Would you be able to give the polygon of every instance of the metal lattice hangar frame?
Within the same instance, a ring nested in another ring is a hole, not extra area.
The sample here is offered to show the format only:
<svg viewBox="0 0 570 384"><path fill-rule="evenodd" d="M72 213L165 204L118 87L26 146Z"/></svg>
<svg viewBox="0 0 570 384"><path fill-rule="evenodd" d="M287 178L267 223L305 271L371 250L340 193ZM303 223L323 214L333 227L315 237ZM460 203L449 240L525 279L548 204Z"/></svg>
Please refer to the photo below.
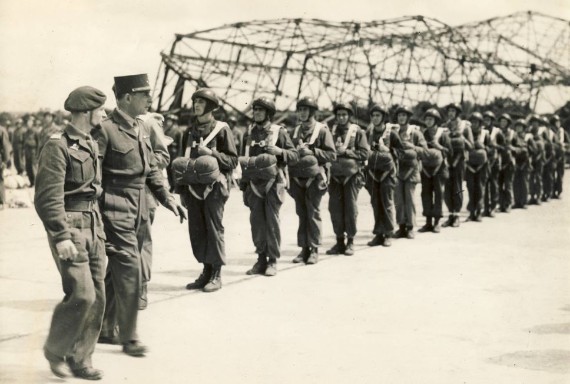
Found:
<svg viewBox="0 0 570 384"><path fill-rule="evenodd" d="M191 106L190 96L199 87L211 87L219 96L225 109L247 114L252 100L262 95L273 97L280 111L294 110L295 102L301 96L314 96L322 109L330 109L334 102L347 101L366 106L373 101L389 106L394 104L415 105L422 101L438 104L469 101L476 104L487 104L497 97L508 97L528 104L531 109L552 112L570 99L570 21L530 11L505 16L453 27L434 19L418 16L367 22L331 22L313 19L285 19L243 22L186 34L177 34L169 52L163 52L155 87L155 107L157 111L176 111Z"/></svg>

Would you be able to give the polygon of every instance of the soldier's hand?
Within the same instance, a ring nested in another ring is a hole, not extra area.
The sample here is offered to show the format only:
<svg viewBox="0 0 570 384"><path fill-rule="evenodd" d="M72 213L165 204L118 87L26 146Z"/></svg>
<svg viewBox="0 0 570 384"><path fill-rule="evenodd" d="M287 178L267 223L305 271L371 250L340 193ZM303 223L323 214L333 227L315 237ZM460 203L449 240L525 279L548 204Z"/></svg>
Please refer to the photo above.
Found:
<svg viewBox="0 0 570 384"><path fill-rule="evenodd" d="M59 259L63 261L74 261L78 254L78 252L74 244L71 240L64 240L56 244L56 249L58 253Z"/></svg>
<svg viewBox="0 0 570 384"><path fill-rule="evenodd" d="M176 203L173 199L169 199L165 204L165 208L166 208L173 212L175 216L180 217L180 221L182 224L186 218L187 220L187 216L183 207Z"/></svg>
<svg viewBox="0 0 570 384"><path fill-rule="evenodd" d="M300 149L299 148L299 153L301 157L306 156L313 155L313 151L308 148L304 147Z"/></svg>
<svg viewBox="0 0 570 384"><path fill-rule="evenodd" d="M338 155L344 155L346 151L346 147L342 146L338 146L340 147L337 147L336 151Z"/></svg>
<svg viewBox="0 0 570 384"><path fill-rule="evenodd" d="M198 155L201 156L205 155L209 155L211 156L213 152L212 151L210 148L203 146L199 146L198 149Z"/></svg>
<svg viewBox="0 0 570 384"><path fill-rule="evenodd" d="M283 152L284 151L280 148L274 145L267 145L265 148L265 152L272 155L278 156L282 154Z"/></svg>

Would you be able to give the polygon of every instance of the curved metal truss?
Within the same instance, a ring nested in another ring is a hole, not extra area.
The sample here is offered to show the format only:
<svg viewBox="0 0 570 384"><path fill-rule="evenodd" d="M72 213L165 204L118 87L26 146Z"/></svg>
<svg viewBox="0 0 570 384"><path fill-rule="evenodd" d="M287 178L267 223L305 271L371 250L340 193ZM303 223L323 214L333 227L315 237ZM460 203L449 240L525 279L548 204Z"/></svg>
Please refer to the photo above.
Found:
<svg viewBox="0 0 570 384"><path fill-rule="evenodd" d="M155 98L157 110L175 110L188 105L192 92L199 87L209 87L215 90L226 107L245 114L252 99L261 95L272 95L279 110L290 110L299 96L314 96L322 108L330 108L335 101L349 101L364 104L374 101L388 105L397 103L411 105L423 101L440 104L452 101L468 101L484 104L498 97L509 97L529 103L533 107L554 89L560 96L548 101L552 108L562 105L570 96L570 21L531 12L521 12L509 16L453 27L434 19L418 16L368 22L333 22L311 19L284 19L238 23L186 34L177 34L169 53L161 53L162 59L155 89L159 92Z"/></svg>

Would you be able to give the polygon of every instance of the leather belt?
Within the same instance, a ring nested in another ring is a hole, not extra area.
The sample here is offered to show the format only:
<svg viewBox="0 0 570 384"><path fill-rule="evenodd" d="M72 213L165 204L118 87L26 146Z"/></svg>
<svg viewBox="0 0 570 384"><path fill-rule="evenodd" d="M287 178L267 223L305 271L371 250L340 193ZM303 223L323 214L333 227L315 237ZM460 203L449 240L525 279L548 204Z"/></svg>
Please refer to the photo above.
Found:
<svg viewBox="0 0 570 384"><path fill-rule="evenodd" d="M97 207L97 200L65 200L65 210L67 211L86 212L90 212L94 211Z"/></svg>

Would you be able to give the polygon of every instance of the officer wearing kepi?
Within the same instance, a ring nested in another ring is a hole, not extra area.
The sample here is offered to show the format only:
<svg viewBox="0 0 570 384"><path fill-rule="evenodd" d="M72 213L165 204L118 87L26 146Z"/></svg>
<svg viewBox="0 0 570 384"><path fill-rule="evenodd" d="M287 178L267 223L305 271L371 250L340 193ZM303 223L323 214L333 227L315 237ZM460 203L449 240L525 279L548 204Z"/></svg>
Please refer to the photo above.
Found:
<svg viewBox="0 0 570 384"><path fill-rule="evenodd" d="M195 281L186 285L187 290L201 289L205 292L213 292L222 289L221 270L226 261L223 219L224 208L229 196L230 180L232 172L238 161L238 155L231 130L227 124L216 120L211 113L220 106L219 101L216 95L210 88L200 88L192 96L194 116L191 120L188 128L182 136L180 146L180 156L187 159L197 159L208 156L216 165L216 169L220 174L216 180L207 184L195 184L188 186L177 186L177 190L183 203L187 208L189 213L188 228L193 253L198 262L203 264L203 271Z"/></svg>
<svg viewBox="0 0 570 384"><path fill-rule="evenodd" d="M318 248L321 243L321 228L322 224L320 212L320 205L322 198L326 192L330 175L328 170L330 162L336 160L336 152L331 133L326 126L315 119L315 115L318 110L318 106L315 100L309 97L303 97L297 101L296 107L300 124L295 127L292 137L293 143L299 151L300 158L298 164L292 164L289 168L291 179L289 193L295 199L296 211L299 218L299 225L297 233L297 242L302 251L292 262L296 263L317 264L319 255Z"/></svg>
<svg viewBox="0 0 570 384"><path fill-rule="evenodd" d="M336 117L336 123L332 128L332 136L336 146L337 158L331 165L331 178L328 189L329 193L329 210L337 242L326 254L343 254L350 256L354 254L354 240L357 230L357 221L358 211L357 202L358 194L364 183L363 167L368 157L369 147L366 137L366 133L357 125L350 122L353 111L351 105L347 103L339 103L334 106L333 111ZM345 245L345 234L348 240Z"/></svg>
<svg viewBox="0 0 570 384"><path fill-rule="evenodd" d="M102 183L104 191L102 198L102 214L107 238L106 249L108 260L107 274L105 279L107 303L100 341L104 343L114 343L115 324L119 329L119 341L123 346L123 352L131 356L143 356L147 351L147 347L139 341L137 333L138 308L141 283L141 253L145 232L141 229L145 228L149 219L149 211L145 184L164 207L170 210L183 221L186 217L184 210L175 202L175 198L169 193L153 152L150 129L138 116L146 113L151 103L150 88L147 74L114 77L114 90L118 107L105 119L101 122L101 129L94 131L94 138L98 140L99 154L102 164Z"/></svg>
<svg viewBox="0 0 570 384"><path fill-rule="evenodd" d="M51 251L61 277L65 298L55 308L47 340L44 346L44 353L54 374L59 377L68 376L68 366L75 377L91 380L102 379L102 372L92 367L91 358L100 332L105 304L105 256L104 233L97 200L101 194L100 165L98 161L98 149L89 132L99 125L104 115L103 106L107 96L93 87L83 86L71 92L64 105L65 109L71 112L71 122L61 132L53 134L46 143L39 160L34 202L36 210L45 227Z"/></svg>
<svg viewBox="0 0 570 384"><path fill-rule="evenodd" d="M244 201L250 210L250 221L253 242L256 248L257 260L251 269L247 271L247 275L260 274L273 277L277 272L277 261L280 255L281 236L279 218L279 212L285 197L287 182L284 169L287 164L298 160L298 151L294 146L285 128L271 122L276 110L274 102L266 97L261 97L253 101L253 117L254 123L249 127L245 136L244 158L250 162L254 161L258 164L262 161L267 161L254 170L248 178L242 178L241 187L244 192ZM242 172L249 172L242 167Z"/></svg>

